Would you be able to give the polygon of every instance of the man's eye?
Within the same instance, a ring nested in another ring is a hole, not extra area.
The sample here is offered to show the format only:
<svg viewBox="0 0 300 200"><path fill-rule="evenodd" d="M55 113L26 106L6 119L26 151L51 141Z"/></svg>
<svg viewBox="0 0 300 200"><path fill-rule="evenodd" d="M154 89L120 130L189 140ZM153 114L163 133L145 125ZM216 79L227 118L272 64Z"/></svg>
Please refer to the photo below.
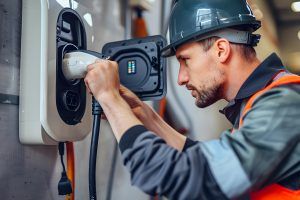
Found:
<svg viewBox="0 0 300 200"><path fill-rule="evenodd" d="M187 67L188 65L188 61L189 59L188 58L184 58L183 61L184 62Z"/></svg>
<svg viewBox="0 0 300 200"><path fill-rule="evenodd" d="M185 63L185 59L181 58L180 58L179 62L184 63Z"/></svg>

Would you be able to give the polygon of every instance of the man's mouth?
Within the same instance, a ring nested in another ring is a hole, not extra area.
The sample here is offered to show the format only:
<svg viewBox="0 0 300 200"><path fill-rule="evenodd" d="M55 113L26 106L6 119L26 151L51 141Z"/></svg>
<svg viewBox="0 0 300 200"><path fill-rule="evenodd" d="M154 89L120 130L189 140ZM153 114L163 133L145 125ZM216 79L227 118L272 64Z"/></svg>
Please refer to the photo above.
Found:
<svg viewBox="0 0 300 200"><path fill-rule="evenodd" d="M185 87L189 90L194 90L194 87L190 85L188 85Z"/></svg>
<svg viewBox="0 0 300 200"><path fill-rule="evenodd" d="M191 95L194 97L196 97L196 91L195 90L191 90Z"/></svg>

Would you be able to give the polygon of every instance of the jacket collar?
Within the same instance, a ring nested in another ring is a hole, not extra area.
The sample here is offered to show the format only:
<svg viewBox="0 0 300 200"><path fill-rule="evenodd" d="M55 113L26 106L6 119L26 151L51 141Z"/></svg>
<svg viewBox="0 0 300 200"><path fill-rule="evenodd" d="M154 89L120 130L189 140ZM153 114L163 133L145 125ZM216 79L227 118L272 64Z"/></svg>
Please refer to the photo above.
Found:
<svg viewBox="0 0 300 200"><path fill-rule="evenodd" d="M226 107L222 110L220 112L224 114L233 125L239 116L240 111L243 100L244 100L250 97L260 90L266 87L279 72L283 70L286 70L282 62L278 56L274 53L267 58L257 67L243 84L237 94L234 100L230 101Z"/></svg>

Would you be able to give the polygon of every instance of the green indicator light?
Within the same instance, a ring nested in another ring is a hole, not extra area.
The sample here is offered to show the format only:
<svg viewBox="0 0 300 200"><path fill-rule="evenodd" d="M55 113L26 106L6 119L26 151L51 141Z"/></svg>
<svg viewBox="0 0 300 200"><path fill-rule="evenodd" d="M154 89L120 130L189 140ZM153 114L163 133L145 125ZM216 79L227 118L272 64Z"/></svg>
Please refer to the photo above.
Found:
<svg viewBox="0 0 300 200"><path fill-rule="evenodd" d="M130 61L128 61L127 64L127 73L130 74L136 74L136 61L134 60Z"/></svg>

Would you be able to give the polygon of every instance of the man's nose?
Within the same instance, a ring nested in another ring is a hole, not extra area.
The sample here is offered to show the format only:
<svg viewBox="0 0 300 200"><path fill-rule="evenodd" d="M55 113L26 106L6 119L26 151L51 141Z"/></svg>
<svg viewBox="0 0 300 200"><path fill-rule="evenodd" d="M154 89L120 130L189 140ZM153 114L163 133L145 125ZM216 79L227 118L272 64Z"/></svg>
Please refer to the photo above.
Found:
<svg viewBox="0 0 300 200"><path fill-rule="evenodd" d="M180 66L179 70L178 79L177 81L180 86L181 84L181 86L186 84L188 81L189 80L187 71L183 68L185 67Z"/></svg>

